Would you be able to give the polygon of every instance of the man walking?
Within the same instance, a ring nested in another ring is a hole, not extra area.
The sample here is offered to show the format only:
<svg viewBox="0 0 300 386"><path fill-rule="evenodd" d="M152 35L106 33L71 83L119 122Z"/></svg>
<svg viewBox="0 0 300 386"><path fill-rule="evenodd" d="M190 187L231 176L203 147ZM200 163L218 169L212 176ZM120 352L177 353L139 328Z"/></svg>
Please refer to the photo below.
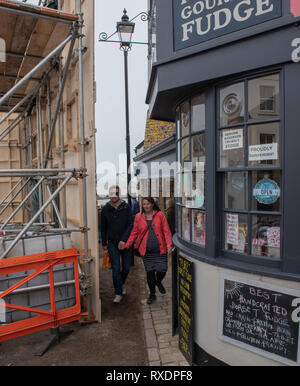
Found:
<svg viewBox="0 0 300 386"><path fill-rule="evenodd" d="M117 304L121 302L122 298L126 294L125 283L131 267L131 260L132 250L119 250L126 245L125 244L131 232L133 224L131 210L130 206L125 201L120 199L120 190L119 186L112 186L109 190L109 196L110 200L103 208L101 214L101 229L102 243L104 251L109 253L111 262L113 281L115 292L115 297L113 302Z"/></svg>

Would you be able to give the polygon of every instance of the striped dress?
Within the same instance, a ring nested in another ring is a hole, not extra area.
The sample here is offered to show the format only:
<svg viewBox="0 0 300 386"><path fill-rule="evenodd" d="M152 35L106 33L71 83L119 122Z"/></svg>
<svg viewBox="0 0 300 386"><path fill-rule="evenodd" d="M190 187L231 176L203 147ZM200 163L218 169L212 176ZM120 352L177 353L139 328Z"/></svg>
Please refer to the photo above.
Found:
<svg viewBox="0 0 300 386"><path fill-rule="evenodd" d="M146 272L154 271L163 272L167 272L168 268L168 259L167 255L161 255L160 250L159 243L155 234L152 224L152 220L147 220L147 224L149 229L149 234L147 244L146 254L143 258L143 260Z"/></svg>

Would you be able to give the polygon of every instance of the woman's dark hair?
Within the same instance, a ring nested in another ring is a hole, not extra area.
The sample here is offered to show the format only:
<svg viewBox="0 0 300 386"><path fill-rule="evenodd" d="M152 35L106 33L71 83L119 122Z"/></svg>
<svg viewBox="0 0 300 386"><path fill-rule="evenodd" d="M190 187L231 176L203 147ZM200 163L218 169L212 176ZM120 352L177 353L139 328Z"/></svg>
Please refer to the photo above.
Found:
<svg viewBox="0 0 300 386"><path fill-rule="evenodd" d="M155 198L149 197L145 197L142 199L142 203L145 199L146 200L150 203L153 204L153 209L157 211L158 212L160 212L161 211L158 205L154 199ZM145 212L143 206L142 205L142 210L143 214Z"/></svg>

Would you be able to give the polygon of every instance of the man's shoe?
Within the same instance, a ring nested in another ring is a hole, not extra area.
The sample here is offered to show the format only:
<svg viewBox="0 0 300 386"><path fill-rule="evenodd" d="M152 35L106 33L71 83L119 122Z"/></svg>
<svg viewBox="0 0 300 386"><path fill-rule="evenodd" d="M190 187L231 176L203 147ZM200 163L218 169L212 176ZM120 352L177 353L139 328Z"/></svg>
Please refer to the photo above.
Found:
<svg viewBox="0 0 300 386"><path fill-rule="evenodd" d="M147 304L149 304L149 305L153 303L156 299L156 295L150 294L148 299L147 300Z"/></svg>
<svg viewBox="0 0 300 386"><path fill-rule="evenodd" d="M156 286L158 287L160 293L162 294L166 294L166 291L164 287L160 281L160 283L156 282Z"/></svg>
<svg viewBox="0 0 300 386"><path fill-rule="evenodd" d="M122 296L120 295L116 295L113 301L113 303L118 304L122 301Z"/></svg>
<svg viewBox="0 0 300 386"><path fill-rule="evenodd" d="M122 294L122 295L126 295L127 293L126 287L124 286L123 285Z"/></svg>

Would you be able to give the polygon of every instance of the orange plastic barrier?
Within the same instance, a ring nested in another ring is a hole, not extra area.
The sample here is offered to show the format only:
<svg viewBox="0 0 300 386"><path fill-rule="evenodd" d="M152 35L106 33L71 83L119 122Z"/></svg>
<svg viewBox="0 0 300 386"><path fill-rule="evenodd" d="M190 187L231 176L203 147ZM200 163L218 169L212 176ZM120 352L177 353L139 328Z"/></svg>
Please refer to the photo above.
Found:
<svg viewBox="0 0 300 386"><path fill-rule="evenodd" d="M36 317L0 326L0 342L37 332L43 330L50 329L79 320L81 316L86 315L81 313L80 294L78 264L78 253L76 249L64 250L14 258L0 260L0 275L6 275L18 272L31 271L36 271L25 278L24 278L0 294L0 300L4 298L23 285L47 270L49 270L49 279L51 308L50 311L16 305L8 304L4 302L0 302L0 306L5 308L30 312L38 315ZM75 292L76 302L75 306L65 309L57 311L55 303L55 289L53 267L60 264L73 263L74 268Z"/></svg>

